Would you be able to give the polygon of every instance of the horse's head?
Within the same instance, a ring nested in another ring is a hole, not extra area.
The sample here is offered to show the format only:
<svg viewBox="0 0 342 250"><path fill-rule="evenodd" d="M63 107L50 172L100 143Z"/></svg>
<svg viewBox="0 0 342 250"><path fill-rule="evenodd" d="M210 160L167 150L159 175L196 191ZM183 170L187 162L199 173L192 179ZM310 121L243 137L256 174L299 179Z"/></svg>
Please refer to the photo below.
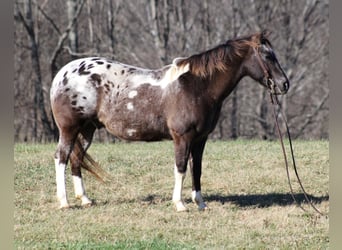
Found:
<svg viewBox="0 0 342 250"><path fill-rule="evenodd" d="M264 30L264 32L253 35L251 38L252 43L250 51L250 55L244 63L244 67L250 77L259 82L264 86L268 88L274 94L286 94L289 88L290 83L288 78L284 71L280 65L271 44L267 38L268 32Z"/></svg>

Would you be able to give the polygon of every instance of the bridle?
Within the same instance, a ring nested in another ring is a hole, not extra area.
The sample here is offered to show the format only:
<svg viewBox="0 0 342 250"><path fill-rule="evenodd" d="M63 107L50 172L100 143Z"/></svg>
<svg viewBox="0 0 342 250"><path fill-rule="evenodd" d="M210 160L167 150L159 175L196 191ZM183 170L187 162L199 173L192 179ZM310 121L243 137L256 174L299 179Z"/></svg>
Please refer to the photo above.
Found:
<svg viewBox="0 0 342 250"><path fill-rule="evenodd" d="M278 120L278 117L276 113L276 107L278 106L284 121L289 142L290 150L293 166L295 172L296 178L299 184L304 195L305 199L316 212L323 216L324 215L313 203L308 197L307 191L306 192L298 174L297 168L296 164L292 145L292 141L287 121L283 112L279 101L277 97L277 93L275 91L275 84L266 67L261 58L259 50L259 46L257 47L253 47L254 51L255 51L256 57L262 70L264 74L264 78L269 89L270 99L271 103L273 107L273 113L278 134L281 145L284 158L287 176L289 186L291 191L291 195L294 202L304 211L306 211L296 199L295 197L290 178L287 156L283 140L283 136L281 132Z"/></svg>
<svg viewBox="0 0 342 250"><path fill-rule="evenodd" d="M253 49L256 55L256 57L261 68L263 72L264 76L264 80L271 93L275 95L276 93L275 88L276 86L271 76L268 71L266 66L262 60L261 57L259 50L260 45L256 46L258 47L253 47Z"/></svg>
<svg viewBox="0 0 342 250"><path fill-rule="evenodd" d="M270 97L271 103L273 107L273 113L277 130L281 145L285 163L288 182L291 191L291 195L294 202L304 211L306 211L296 199L295 197L290 178L287 156L283 140L283 136L281 132L278 120L278 117L276 113L276 106L278 106L285 124L286 130L286 135L287 133L289 143L292 162L296 178L299 184L305 198L305 199L316 212L323 216L324 215L313 203L309 198L307 193L305 190L298 173L296 164L293 150L292 141L288 125L284 112L283 112L279 101L277 97L277 95L275 95L270 92Z"/></svg>

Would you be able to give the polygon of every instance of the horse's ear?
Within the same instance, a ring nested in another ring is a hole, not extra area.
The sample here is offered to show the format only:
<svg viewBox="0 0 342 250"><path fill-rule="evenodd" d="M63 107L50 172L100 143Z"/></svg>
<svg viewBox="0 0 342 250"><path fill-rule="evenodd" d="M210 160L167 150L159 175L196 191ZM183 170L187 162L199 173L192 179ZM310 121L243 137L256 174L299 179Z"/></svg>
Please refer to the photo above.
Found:
<svg viewBox="0 0 342 250"><path fill-rule="evenodd" d="M262 44L268 41L270 39L268 39L271 34L271 31L267 29L264 29L264 30L260 32L253 35L252 37L252 41L256 44L259 45L257 44Z"/></svg>
<svg viewBox="0 0 342 250"><path fill-rule="evenodd" d="M268 39L272 32L270 30L266 29L264 29L261 33L261 39Z"/></svg>

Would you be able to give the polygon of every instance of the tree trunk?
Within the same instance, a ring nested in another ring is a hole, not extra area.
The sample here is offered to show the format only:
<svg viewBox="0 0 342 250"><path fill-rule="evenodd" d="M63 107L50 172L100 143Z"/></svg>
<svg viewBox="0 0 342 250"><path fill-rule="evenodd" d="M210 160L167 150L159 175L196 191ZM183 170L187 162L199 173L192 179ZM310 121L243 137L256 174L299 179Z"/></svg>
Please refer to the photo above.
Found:
<svg viewBox="0 0 342 250"><path fill-rule="evenodd" d="M108 11L108 33L110 41L110 52L114 57L115 51L115 44L114 27L114 19L113 6L113 2L110 0L108 0L108 6L109 4Z"/></svg>
<svg viewBox="0 0 342 250"><path fill-rule="evenodd" d="M151 31L154 41L156 47L161 61L163 65L169 63L169 57L168 53L170 26L170 17L171 7L168 0L163 0L163 6L160 6L160 1L156 0L151 0L150 5L151 16L150 17L150 22L152 26Z"/></svg>
<svg viewBox="0 0 342 250"><path fill-rule="evenodd" d="M39 54L39 49L38 42L36 36L33 17L32 8L32 1L28 0L25 4L25 17L18 10L18 15L26 30L29 38L30 46L30 51L31 63L34 74L34 99L33 118L34 122L33 127L33 141L41 141L43 138L43 134L48 135L52 134L52 127L48 118L47 113L45 109L45 103L42 82L40 63Z"/></svg>
<svg viewBox="0 0 342 250"><path fill-rule="evenodd" d="M76 23L72 26L68 35L69 42L69 46L72 52L77 53L78 51L78 43L77 26L77 22L74 22ZM77 0L68 0L67 3L67 8L68 20L70 24L76 14L77 8ZM76 59L76 57L72 55L71 55L73 59Z"/></svg>
<svg viewBox="0 0 342 250"><path fill-rule="evenodd" d="M237 139L238 137L238 117L237 113L238 107L238 102L237 97L238 85L235 90L232 93L232 101L231 120L231 138L233 139ZM233 25L234 37L236 37L237 33L237 14L236 16L237 10L235 6L235 1L233 0L232 4L233 8Z"/></svg>

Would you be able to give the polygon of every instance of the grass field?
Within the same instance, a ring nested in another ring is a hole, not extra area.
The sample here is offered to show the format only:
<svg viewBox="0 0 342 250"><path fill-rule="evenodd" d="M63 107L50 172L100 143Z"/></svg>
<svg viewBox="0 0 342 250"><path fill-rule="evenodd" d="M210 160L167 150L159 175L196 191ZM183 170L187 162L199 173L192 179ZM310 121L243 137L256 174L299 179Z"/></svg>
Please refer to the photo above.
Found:
<svg viewBox="0 0 342 250"><path fill-rule="evenodd" d="M328 229L329 225L329 217L317 215L305 202L296 182L293 183L297 198L309 212L304 212L293 203L290 195L280 145L276 142L238 140L226 142L208 142L203 159L202 192L210 210L202 213L190 201L191 183L189 173L185 181L184 196L190 212L175 213L171 199L173 187L173 147L171 142L94 144L88 152L112 175L112 183L101 184L88 174L84 174L86 192L97 204L88 208L80 208L80 202L74 198L69 167L67 173L67 189L72 207L66 210L59 210L55 192L55 177L53 156L56 144L39 145L25 144L16 144L14 150L15 159L14 202L14 244L16 249L266 249L327 249L329 245ZM329 211L328 179L329 165L328 141L294 141L294 147L299 173L306 189L319 209L325 212Z"/></svg>

